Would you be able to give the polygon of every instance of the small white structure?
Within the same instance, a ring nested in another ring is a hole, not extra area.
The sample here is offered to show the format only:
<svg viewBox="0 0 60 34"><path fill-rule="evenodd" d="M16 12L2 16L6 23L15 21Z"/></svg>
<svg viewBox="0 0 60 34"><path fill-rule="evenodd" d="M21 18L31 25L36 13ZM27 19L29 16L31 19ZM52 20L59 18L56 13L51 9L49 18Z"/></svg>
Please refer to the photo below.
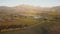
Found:
<svg viewBox="0 0 60 34"><path fill-rule="evenodd" d="M42 16L32 16L35 18L42 18Z"/></svg>

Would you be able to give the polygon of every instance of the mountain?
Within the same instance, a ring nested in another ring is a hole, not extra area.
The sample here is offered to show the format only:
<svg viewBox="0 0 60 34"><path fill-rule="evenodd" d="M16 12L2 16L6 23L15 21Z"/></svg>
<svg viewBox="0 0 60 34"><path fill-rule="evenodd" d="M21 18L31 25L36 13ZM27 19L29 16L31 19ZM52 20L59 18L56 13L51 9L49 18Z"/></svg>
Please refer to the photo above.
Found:
<svg viewBox="0 0 60 34"><path fill-rule="evenodd" d="M53 7L50 9L60 12L60 6L56 6L54 7Z"/></svg>
<svg viewBox="0 0 60 34"><path fill-rule="evenodd" d="M39 7L28 5L22 5L24 4L17 6L13 7L16 9L14 11L19 14L20 13L22 15L35 15L36 13L40 13L41 11L41 7Z"/></svg>
<svg viewBox="0 0 60 34"><path fill-rule="evenodd" d="M30 16L39 15L37 14L43 13L47 13L51 11L56 11L60 12L59 8L60 10L60 6L50 7L45 7L35 6L22 4L23 5L20 5L12 7L4 6L0 6L0 14L4 14L8 15L12 14L17 15Z"/></svg>
<svg viewBox="0 0 60 34"><path fill-rule="evenodd" d="M35 14L48 11L60 11L59 8L60 10L60 6L50 7L52 8L46 7L34 6L30 5L26 5L22 4L23 5L20 5L13 7L1 6L0 7L0 13L5 13L9 14L7 13L12 14L10 13L15 14Z"/></svg>
<svg viewBox="0 0 60 34"><path fill-rule="evenodd" d="M0 13L3 14L1 13L6 14L14 13L13 12L13 8L11 7L4 6L0 6Z"/></svg>

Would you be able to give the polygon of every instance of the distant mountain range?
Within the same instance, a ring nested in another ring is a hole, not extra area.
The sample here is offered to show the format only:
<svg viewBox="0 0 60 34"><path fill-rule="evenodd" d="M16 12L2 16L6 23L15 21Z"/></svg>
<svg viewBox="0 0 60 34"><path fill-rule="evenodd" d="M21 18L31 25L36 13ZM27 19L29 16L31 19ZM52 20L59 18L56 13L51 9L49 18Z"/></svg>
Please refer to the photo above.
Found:
<svg viewBox="0 0 60 34"><path fill-rule="evenodd" d="M34 6L26 5L18 5L20 6L10 7L4 6L0 6L0 13L4 13L11 14L27 14L31 13L29 14L33 13L31 14L37 13L49 11L60 11L60 6L50 7L52 8L47 7L49 8L45 7Z"/></svg>

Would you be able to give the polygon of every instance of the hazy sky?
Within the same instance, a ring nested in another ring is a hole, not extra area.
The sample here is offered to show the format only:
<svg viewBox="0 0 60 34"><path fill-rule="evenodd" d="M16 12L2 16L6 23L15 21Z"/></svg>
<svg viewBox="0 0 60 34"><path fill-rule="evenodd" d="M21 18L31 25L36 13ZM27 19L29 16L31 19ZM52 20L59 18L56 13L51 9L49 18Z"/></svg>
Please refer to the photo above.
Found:
<svg viewBox="0 0 60 34"><path fill-rule="evenodd" d="M59 5L60 7L60 0L0 0L0 6L14 6L22 4L27 4L36 6L49 7L54 6L58 6Z"/></svg>

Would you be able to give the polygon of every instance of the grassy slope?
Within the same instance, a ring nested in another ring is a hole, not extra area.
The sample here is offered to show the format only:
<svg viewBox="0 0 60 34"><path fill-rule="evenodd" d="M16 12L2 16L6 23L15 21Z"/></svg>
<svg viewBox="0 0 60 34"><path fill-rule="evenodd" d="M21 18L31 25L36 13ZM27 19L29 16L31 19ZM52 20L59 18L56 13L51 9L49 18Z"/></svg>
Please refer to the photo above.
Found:
<svg viewBox="0 0 60 34"><path fill-rule="evenodd" d="M28 34L28 33L31 34L31 32L33 33L33 32L37 32L38 34L60 34L60 19L59 19L60 17L59 16L56 16L56 15L52 16L52 21L50 19L51 16L50 15L47 21L45 20L45 21L41 19L38 19L37 20L32 18L21 18L21 19L18 19L18 21L16 21L17 24L27 24L31 26L33 25L34 26L29 28L30 29L22 30L22 31L19 30L19 31L16 32L21 33L22 32L23 34L26 34L27 33ZM15 31L13 31L8 33L6 32L7 34L14 32L15 33ZM57 17L57 19L54 18ZM44 23L41 22L44 21ZM41 24L38 24L38 23L41 23ZM35 24L37 24L36 26ZM32 31L34 31L32 32ZM33 24L34 24L34 25ZM26 30L27 30L27 31ZM31 31L30 31L31 30ZM4 34L4 33L3 33ZM17 34L17 33L16 34Z"/></svg>

